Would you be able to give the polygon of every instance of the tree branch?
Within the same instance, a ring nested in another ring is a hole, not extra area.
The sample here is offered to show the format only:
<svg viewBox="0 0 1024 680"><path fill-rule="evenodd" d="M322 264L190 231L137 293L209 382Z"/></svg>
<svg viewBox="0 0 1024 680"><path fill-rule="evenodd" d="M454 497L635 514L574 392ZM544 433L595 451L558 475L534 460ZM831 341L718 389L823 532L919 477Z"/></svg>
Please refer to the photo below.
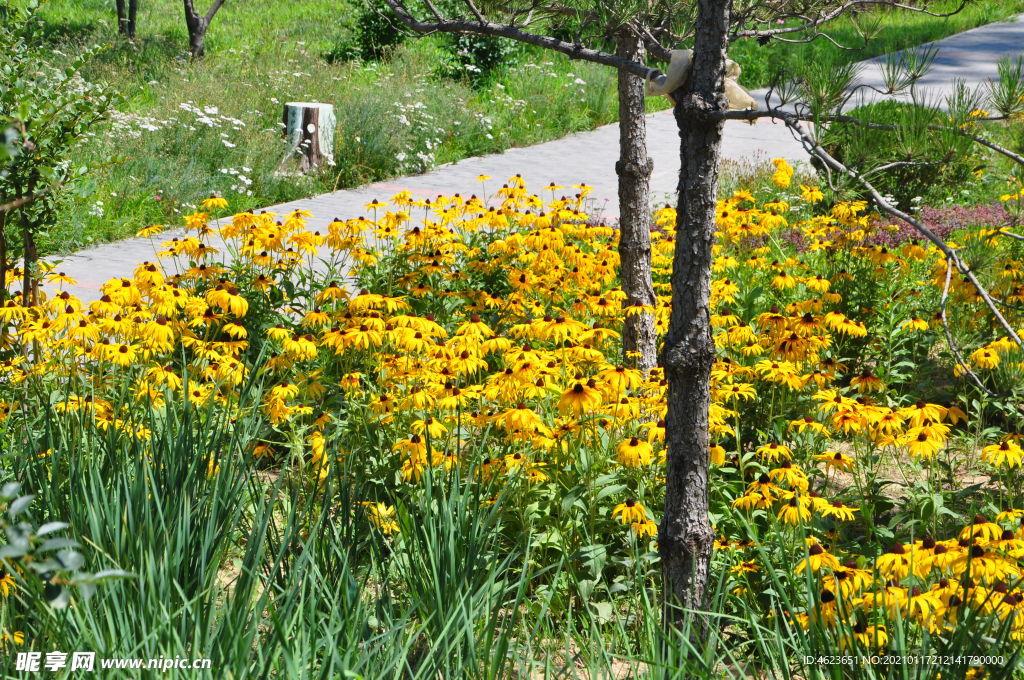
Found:
<svg viewBox="0 0 1024 680"><path fill-rule="evenodd" d="M987 290L979 281L969 266L961 260L955 251L931 230L915 218L891 205L869 181L860 173L849 168L833 157L804 130L795 116L788 115L782 120L803 145L807 151L827 166L850 177L860 184L868 193L877 207L883 212L908 224L935 245L972 285L1008 335L1019 346L1024 345L1016 331L1008 322L999 310L997 305Z"/></svg>
<svg viewBox="0 0 1024 680"><path fill-rule="evenodd" d="M435 21L421 21L414 17L402 0L384 0L400 21L411 30L424 34L439 33L467 33L485 36L505 38L563 53L572 59L588 61L625 70L647 80L661 74L660 70L607 52L585 47L581 44L568 43L558 39L522 30L520 27L488 21L439 18Z"/></svg>
<svg viewBox="0 0 1024 680"><path fill-rule="evenodd" d="M730 35L730 42L743 38L768 39L783 35L814 29L837 18L848 11L855 8L865 8L877 5L915 12L941 18L955 15L964 9L969 0L962 0L956 9L948 13L937 13L922 7L904 4L890 0L853 0L814 17L793 13L773 16L775 20L798 19L805 22L797 25L771 29L743 31ZM819 36L830 37L826 34L817 32L815 37Z"/></svg>
<svg viewBox="0 0 1024 680"><path fill-rule="evenodd" d="M207 24L211 22L212 19L217 12L221 7L224 4L225 0L214 0L214 1L204 18L204 19Z"/></svg>
<svg viewBox="0 0 1024 680"><path fill-rule="evenodd" d="M946 311L953 266L952 260L947 260L947 266L944 285L940 301L940 315L947 343L960 369L970 376L976 386L992 398L999 398L1005 395L999 395L988 388L974 372L967 363L954 340L948 322Z"/></svg>
<svg viewBox="0 0 1024 680"><path fill-rule="evenodd" d="M25 196L22 197L4 204L0 204L0 215L23 206L29 204L42 197L45 192L40 192Z"/></svg>

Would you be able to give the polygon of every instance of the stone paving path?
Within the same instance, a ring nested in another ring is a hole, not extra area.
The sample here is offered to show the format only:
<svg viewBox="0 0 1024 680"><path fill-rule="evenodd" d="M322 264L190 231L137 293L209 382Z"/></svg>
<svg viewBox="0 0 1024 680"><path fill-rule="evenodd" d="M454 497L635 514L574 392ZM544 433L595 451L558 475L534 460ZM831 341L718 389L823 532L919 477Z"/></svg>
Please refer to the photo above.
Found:
<svg viewBox="0 0 1024 680"><path fill-rule="evenodd" d="M1005 57L1014 58L1024 56L1024 14L1012 21L989 24L913 49L921 51L933 46L938 48L937 55L926 74L914 86L919 101L938 106L953 90L954 83L959 80L972 89L980 87L985 91L988 82L998 80L998 61ZM882 66L887 58L883 56L863 62L859 82L879 88L884 88L884 83ZM883 98L876 94L865 94L864 100L872 101ZM909 100L908 94L901 94L896 99Z"/></svg>
<svg viewBox="0 0 1024 680"><path fill-rule="evenodd" d="M440 193L473 193L479 190L478 175L491 175L490 187L498 187L506 178L521 172L529 187L537 189L551 182L568 187L583 182L594 187L595 212L613 220L618 214L614 165L618 148L617 126L612 124L549 142L447 164L422 175L409 176L268 207L269 211L281 214L300 208L312 212L311 227L320 228L336 217L349 218L365 214L364 205L375 198L384 200L404 189L417 196L433 197ZM951 91L957 78L975 88L996 77L996 62L1000 57L1024 55L1024 14L1015 22L995 23L935 42L940 51L931 73L919 83L933 99ZM99 286L110 278L130 276L138 262L153 260L159 243L184 233L173 229L150 238L134 238L103 245L58 258L62 260L57 268L79 282L68 291L86 301L97 299ZM729 161L752 164L780 156L795 162L806 160L807 154L781 123L762 119L754 125L733 121L726 123L722 156ZM653 202L663 203L675 194L679 164L679 136L670 110L648 115L648 146L655 165L651 183ZM861 82L880 85L884 57L861 62ZM763 93L755 93L755 98L763 99Z"/></svg>

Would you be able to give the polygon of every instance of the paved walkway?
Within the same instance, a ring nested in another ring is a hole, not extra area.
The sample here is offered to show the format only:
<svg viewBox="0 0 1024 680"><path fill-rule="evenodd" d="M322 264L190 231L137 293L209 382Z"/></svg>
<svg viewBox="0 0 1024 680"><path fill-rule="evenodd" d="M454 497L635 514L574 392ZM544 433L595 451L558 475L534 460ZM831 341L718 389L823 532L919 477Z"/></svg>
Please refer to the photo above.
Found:
<svg viewBox="0 0 1024 680"><path fill-rule="evenodd" d="M926 44L914 49L919 52L934 46L939 50L928 71L915 85L915 92L919 102L940 106L946 97L953 92L954 83L961 81L972 90L980 88L986 94L989 81L998 81L998 61L1004 57L1015 58L1024 56L1024 15L1019 15L1015 21L993 23L951 36L942 40ZM858 82L884 90L883 66L887 57L881 56L864 62ZM864 93L864 100L873 102L884 97L876 94ZM894 98L906 100L911 98L905 93Z"/></svg>
<svg viewBox="0 0 1024 680"><path fill-rule="evenodd" d="M440 193L472 193L478 190L477 175L492 175L489 188L499 186L506 178L521 172L530 187L537 189L551 182L568 187L581 181L595 187L596 212L613 220L617 215L617 180L613 169L618 151L617 126L613 124L534 146L512 149L500 154L471 158L436 168L430 172L308 198L265 208L280 214L301 208L312 212L311 226L323 227L335 217L349 218L365 214L364 204L375 198L384 200L404 189L415 195L433 197ZM931 74L920 82L932 98L950 92L956 79L965 80L969 87L977 87L996 77L996 63L1000 57L1024 55L1024 21L992 24L936 42L940 52ZM124 240L91 248L63 258L58 268L79 282L68 290L84 300L97 299L99 285L113 277L130 276L138 262L153 260L158 243L182 234L182 230L172 230L150 238ZM733 121L726 123L722 157L732 162L753 164L777 157L801 162L807 155L782 124L762 119L754 125ZM656 204L671 200L677 185L679 162L679 136L670 110L648 115L648 146L655 165L651 180L652 198ZM861 82L881 84L883 57L862 62Z"/></svg>

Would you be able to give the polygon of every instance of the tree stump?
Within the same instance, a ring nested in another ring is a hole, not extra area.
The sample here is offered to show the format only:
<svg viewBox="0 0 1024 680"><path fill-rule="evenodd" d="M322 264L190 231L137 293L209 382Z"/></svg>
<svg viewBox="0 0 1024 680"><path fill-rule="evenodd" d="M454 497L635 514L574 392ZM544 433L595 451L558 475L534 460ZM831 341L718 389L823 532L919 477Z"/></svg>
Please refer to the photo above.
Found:
<svg viewBox="0 0 1024 680"><path fill-rule="evenodd" d="M333 153L336 122L333 106L329 104L297 102L285 103L283 118L285 136L289 146L289 151L286 160L294 155L299 155L298 171L303 173L320 167L324 162L334 165Z"/></svg>

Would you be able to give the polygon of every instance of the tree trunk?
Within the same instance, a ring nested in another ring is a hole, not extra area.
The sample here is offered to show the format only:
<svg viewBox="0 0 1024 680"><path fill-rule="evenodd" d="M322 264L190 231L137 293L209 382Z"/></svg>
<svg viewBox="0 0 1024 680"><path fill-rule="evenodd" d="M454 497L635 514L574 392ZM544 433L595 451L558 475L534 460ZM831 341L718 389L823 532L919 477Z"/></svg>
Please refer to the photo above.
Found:
<svg viewBox="0 0 1024 680"><path fill-rule="evenodd" d="M285 136L289 145L289 152L281 165L282 169L288 159L297 154L299 155L298 171L304 173L318 168L325 163L334 164L333 154L336 124L336 119L333 105L320 103L287 102L284 107L283 120Z"/></svg>
<svg viewBox="0 0 1024 680"><path fill-rule="evenodd" d="M619 126L620 158L616 165L618 178L620 279L622 288L627 297L625 304L629 306L655 306L656 299L652 284L651 257L649 180L653 167L653 160L647 156L644 81L623 69L618 69ZM627 313L624 323L623 336L624 363L648 371L658 363L654 318L651 313ZM618 56L642 63L644 58L644 49L637 33L628 26L623 26L616 34Z"/></svg>
<svg viewBox="0 0 1024 680"><path fill-rule="evenodd" d="M676 240L672 279L672 312L663 357L668 382L666 499L663 518L659 532L659 547L663 564L665 619L666 626L682 626L688 617L680 608L706 609L713 536L708 515L708 495L710 375L715 357L710 321L710 295L722 121L708 114L726 109L723 90L731 0L699 0L692 75L676 96L675 114L681 137L681 165ZM691 633L702 638L707 635L707 622L701 616Z"/></svg>
<svg viewBox="0 0 1024 680"><path fill-rule="evenodd" d="M23 216L22 221L23 251L23 263L24 267L22 292L23 294L22 305L27 307L36 305L36 293L38 286L35 276L36 265L38 260L38 253L33 234L33 227L28 218Z"/></svg>
<svg viewBox="0 0 1024 680"><path fill-rule="evenodd" d="M6 233L7 212L0 212L0 307L6 302L8 292L7 287L8 255L8 245ZM6 334L6 325L0 331L0 347L4 346L2 340L3 340Z"/></svg>
<svg viewBox="0 0 1024 680"><path fill-rule="evenodd" d="M206 14L202 16L196 11L193 0L183 0L186 25L189 38L189 48L192 59L201 58L205 52L205 35L214 16L226 0L214 0Z"/></svg>
<svg viewBox="0 0 1024 680"><path fill-rule="evenodd" d="M134 39L136 23L138 0L115 0L118 22L118 33L125 36L130 40Z"/></svg>
<svg viewBox="0 0 1024 680"><path fill-rule="evenodd" d="M134 40L136 35L138 0L129 0L128 12L127 31L126 35L130 40Z"/></svg>
<svg viewBox="0 0 1024 680"><path fill-rule="evenodd" d="M122 35L127 35L127 22L128 24L126 1L124 0L115 0L117 19L118 33Z"/></svg>
<svg viewBox="0 0 1024 680"><path fill-rule="evenodd" d="M198 17L195 22L187 21L188 32L189 36L189 48L191 59L198 59L204 56L205 52L205 34L208 26L202 17Z"/></svg>

